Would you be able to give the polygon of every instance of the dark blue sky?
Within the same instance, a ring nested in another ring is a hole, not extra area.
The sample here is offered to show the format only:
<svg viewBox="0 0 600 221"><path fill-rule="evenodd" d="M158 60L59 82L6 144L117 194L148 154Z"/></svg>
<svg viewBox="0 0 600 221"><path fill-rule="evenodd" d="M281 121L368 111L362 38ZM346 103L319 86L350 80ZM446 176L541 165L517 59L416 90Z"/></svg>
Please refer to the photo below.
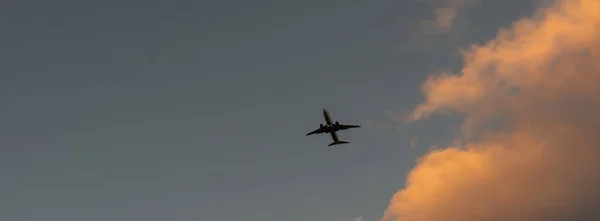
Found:
<svg viewBox="0 0 600 221"><path fill-rule="evenodd" d="M419 87L429 74L438 69L457 70L461 65L456 48L470 43L483 42L530 8L531 1L505 1L476 3L464 11L470 22L459 38L448 35L422 37L431 48L415 42L415 22L432 17L433 6L417 1L373 1L352 3L345 1L143 1L136 0L76 1L9 1L0 6L0 123L0 173L0 220L89 221L120 220L149 221L234 220L345 221L361 216L366 220L378 220L393 194L404 185L406 174L429 146L450 143L456 120L436 119L411 125L400 125L385 115L386 111L401 113L409 111L422 100ZM321 108L327 108L340 123L363 124L363 128L340 132L340 138L352 143L332 149L325 147L331 142L329 135L304 137L322 122ZM412 138L419 140L416 148L408 147Z"/></svg>

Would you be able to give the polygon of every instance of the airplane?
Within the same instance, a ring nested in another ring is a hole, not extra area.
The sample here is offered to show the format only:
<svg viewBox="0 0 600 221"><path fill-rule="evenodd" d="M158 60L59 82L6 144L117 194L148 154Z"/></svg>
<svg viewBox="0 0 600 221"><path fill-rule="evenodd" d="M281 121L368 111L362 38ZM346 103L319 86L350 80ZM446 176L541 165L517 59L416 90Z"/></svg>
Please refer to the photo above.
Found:
<svg viewBox="0 0 600 221"><path fill-rule="evenodd" d="M362 127L359 125L345 125L341 124L340 125L338 121L333 122L330 115L326 109L323 109L323 115L325 119L326 123L325 125L321 124L320 123L319 128L305 135L308 136L313 134L330 133L333 140L333 143L332 143L327 146L330 146L350 143L348 142L339 140L336 132L342 130L346 130L351 128L355 128Z"/></svg>

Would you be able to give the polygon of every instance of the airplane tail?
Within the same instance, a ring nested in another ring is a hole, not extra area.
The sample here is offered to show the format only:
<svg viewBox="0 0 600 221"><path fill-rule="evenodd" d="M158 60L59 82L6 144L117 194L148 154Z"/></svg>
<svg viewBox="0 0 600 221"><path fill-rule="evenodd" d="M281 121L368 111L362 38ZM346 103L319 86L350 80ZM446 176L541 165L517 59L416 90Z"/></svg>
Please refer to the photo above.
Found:
<svg viewBox="0 0 600 221"><path fill-rule="evenodd" d="M350 142L342 141L337 141L339 142L334 142L328 145L329 146L337 145L342 144L346 144Z"/></svg>

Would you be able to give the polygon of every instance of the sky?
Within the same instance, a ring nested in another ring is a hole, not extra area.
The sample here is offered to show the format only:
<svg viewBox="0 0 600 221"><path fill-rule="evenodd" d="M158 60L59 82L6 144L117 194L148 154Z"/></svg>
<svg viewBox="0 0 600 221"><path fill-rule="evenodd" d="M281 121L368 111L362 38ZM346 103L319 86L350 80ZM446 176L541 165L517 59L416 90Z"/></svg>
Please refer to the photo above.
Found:
<svg viewBox="0 0 600 221"><path fill-rule="evenodd" d="M149 221L233 220L348 221L472 221L484 219L492 221L593 220L600 216L595 209L600 203L595 155L600 144L593 132L600 128L600 119L594 116L600 106L595 96L600 94L600 68L595 62L600 43L600 4L593 0L428 0L351 2L327 0L315 1L142 1L138 0L74 1L6 1L0 6L0 123L0 219L36 221L106 220ZM339 123L359 124L363 127L338 133L340 138L351 143L329 148L329 135L304 136L324 122L321 111L325 107ZM490 128L489 121L502 118L502 125Z"/></svg>

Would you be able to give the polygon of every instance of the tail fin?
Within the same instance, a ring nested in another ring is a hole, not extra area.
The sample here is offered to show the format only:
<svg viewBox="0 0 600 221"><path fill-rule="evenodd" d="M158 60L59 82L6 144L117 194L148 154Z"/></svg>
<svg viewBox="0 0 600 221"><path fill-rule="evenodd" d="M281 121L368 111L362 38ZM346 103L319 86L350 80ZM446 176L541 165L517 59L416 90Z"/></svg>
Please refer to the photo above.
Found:
<svg viewBox="0 0 600 221"><path fill-rule="evenodd" d="M337 141L339 142L334 142L328 145L329 146L337 145L342 144L346 144L350 142L342 141Z"/></svg>

